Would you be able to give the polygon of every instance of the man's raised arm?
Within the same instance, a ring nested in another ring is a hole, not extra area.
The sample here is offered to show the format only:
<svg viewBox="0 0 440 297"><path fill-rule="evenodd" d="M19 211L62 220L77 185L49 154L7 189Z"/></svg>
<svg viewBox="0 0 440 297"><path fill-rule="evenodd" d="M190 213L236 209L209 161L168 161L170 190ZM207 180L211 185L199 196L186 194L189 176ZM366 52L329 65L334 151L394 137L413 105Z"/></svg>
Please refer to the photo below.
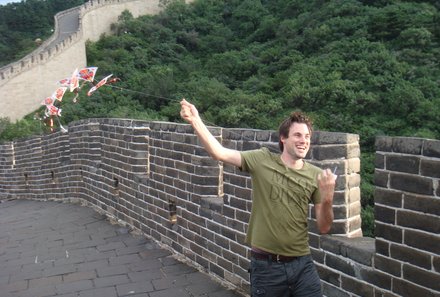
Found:
<svg viewBox="0 0 440 297"><path fill-rule="evenodd" d="M195 106L184 99L182 99L181 103L181 109L180 114L182 118L192 126L199 139L206 150L210 155L213 159L221 161L239 167L241 166L241 155L239 151L226 148L221 145L218 141L210 132L206 126L201 119L199 115L198 111Z"/></svg>

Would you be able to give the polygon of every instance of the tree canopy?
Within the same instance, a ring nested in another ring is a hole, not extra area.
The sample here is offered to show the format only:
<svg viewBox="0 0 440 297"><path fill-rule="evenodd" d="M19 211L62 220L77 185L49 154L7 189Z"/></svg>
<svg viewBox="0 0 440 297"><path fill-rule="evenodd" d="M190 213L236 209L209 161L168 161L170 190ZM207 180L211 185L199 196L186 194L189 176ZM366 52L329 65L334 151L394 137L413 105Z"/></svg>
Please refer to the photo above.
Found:
<svg viewBox="0 0 440 297"><path fill-rule="evenodd" d="M21 58L31 51L39 46L41 40L48 38L53 33L54 25L54 15L59 12L82 4L86 1L83 0L26 0L21 2L9 3L5 5L0 5L0 67L15 61Z"/></svg>

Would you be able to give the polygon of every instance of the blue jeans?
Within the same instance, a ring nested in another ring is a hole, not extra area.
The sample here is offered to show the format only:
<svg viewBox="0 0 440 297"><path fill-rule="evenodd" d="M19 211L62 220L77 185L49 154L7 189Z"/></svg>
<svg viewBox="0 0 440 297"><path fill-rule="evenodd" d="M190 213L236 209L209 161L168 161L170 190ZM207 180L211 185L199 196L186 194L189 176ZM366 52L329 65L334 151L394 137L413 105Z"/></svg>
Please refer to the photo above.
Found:
<svg viewBox="0 0 440 297"><path fill-rule="evenodd" d="M322 297L321 288L321 282L315 266L312 259L311 255L307 255L299 257L292 261L283 263L274 262L266 260L258 260L252 257L251 260L250 276L251 286L251 297Z"/></svg>

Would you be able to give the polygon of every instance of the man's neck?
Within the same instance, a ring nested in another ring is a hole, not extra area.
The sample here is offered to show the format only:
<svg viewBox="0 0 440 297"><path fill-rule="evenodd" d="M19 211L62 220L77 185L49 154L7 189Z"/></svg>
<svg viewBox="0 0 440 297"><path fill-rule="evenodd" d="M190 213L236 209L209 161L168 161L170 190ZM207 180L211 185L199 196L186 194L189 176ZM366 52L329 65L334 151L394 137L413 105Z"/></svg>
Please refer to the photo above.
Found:
<svg viewBox="0 0 440 297"><path fill-rule="evenodd" d="M304 160L302 159L296 159L292 158L288 155L283 153L282 155L281 153L281 159L284 164L288 167L294 169L302 169L304 165Z"/></svg>

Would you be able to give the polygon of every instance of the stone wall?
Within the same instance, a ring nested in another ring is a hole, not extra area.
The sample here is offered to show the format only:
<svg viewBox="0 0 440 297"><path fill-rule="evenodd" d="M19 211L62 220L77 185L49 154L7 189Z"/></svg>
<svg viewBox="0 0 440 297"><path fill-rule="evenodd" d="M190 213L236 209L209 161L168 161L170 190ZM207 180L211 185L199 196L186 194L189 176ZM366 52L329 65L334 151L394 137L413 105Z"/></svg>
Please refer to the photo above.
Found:
<svg viewBox="0 0 440 297"><path fill-rule="evenodd" d="M70 124L68 133L56 133L18 140L0 145L0 199L36 199L79 200L127 224L171 248L205 270L244 290L248 288L249 249L243 244L251 207L251 180L249 176L230 166L225 166L211 159L200 145L191 127L185 124L114 119L87 119ZM322 167L337 168L338 179L335 200L335 223L331 232L344 238L361 237L359 181L360 153L357 135L317 131L312 138L312 148L308 157L310 162ZM277 134L270 131L210 127L211 132L226 146L245 150L264 146L277 151ZM310 216L310 232L315 252L319 253L320 236L316 232L314 218Z"/></svg>
<svg viewBox="0 0 440 297"><path fill-rule="evenodd" d="M377 151L376 155L375 192L375 212L376 252L374 260L375 268L381 270L386 278L386 285L394 292L403 296L440 296L440 184L440 141L416 138L388 137L378 137L376 143Z"/></svg>
<svg viewBox="0 0 440 297"><path fill-rule="evenodd" d="M185 124L114 119L89 119L71 123L68 133L56 133L0 144L0 199L37 199L78 200L126 224L163 244L189 260L196 266L246 292L248 288L249 248L243 243L251 208L251 178L233 167L212 160L200 145L190 126ZM309 161L321 167L337 168L338 179L334 204L335 222L330 235L320 236L316 230L310 205L309 230L312 253L323 283L325 296L425 296L432 297L440 295L440 229L440 141L423 139L378 137L377 142L375 208L377 238L363 238L360 230L359 153L358 135L318 131L313 135ZM227 147L245 150L265 146L272 150L277 150L277 135L272 131L210 127L211 132Z"/></svg>

